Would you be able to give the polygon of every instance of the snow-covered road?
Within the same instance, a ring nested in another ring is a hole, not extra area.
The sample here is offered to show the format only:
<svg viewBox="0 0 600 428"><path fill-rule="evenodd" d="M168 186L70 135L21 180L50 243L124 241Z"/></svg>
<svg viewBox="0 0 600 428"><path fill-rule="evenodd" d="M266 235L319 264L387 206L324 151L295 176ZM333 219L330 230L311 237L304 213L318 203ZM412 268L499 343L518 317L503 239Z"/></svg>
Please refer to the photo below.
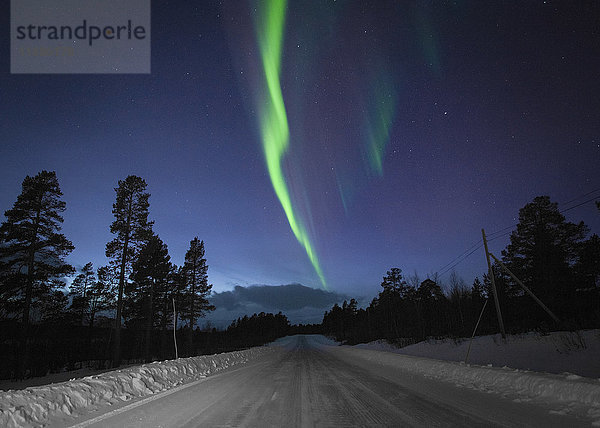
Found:
<svg viewBox="0 0 600 428"><path fill-rule="evenodd" d="M487 393L430 378L374 357L379 352L326 345L327 339L321 336L294 336L278 341L273 352L267 352L241 366L237 366L208 377L159 394L73 419L51 419L51 425L72 425L98 427L123 427L272 426L276 427L327 426L589 426L594 419L577 417L577 412L557 411L556 405L546 401L529 400L505 394ZM412 358L389 354L391 358Z"/></svg>

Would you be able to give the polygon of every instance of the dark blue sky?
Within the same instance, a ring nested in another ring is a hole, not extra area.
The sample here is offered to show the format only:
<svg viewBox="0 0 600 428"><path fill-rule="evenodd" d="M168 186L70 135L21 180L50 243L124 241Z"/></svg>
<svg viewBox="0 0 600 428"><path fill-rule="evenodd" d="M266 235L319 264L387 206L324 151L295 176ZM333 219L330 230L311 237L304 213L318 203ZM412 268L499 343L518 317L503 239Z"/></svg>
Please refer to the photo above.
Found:
<svg viewBox="0 0 600 428"><path fill-rule="evenodd" d="M564 209L600 195L600 42L598 2L514 1L399 2L385 1L292 2L288 7L282 54L281 83L290 125L290 148L281 165L296 209L307 227L330 290L347 295L374 296L387 269L397 265L408 275L416 271L423 277L444 267L480 239L482 226L491 234L515 223L519 209L538 195L548 195ZM68 260L78 267L90 261L102 266L117 182L132 173L145 178L151 196L150 211L156 231L168 245L173 262L180 264L193 237L205 240L210 280L218 292L232 290L235 285L300 283L317 289L321 285L304 249L294 237L267 173L258 129L257 106L260 63L253 26L253 7L239 1L225 6L213 1L193 2L152 2L152 73L148 75L9 75L9 2L3 2L0 83L0 209L9 209L18 195L23 178L43 170L56 170L67 205L63 232L77 247ZM382 171L373 170L366 142L383 106L393 105L393 114L382 154ZM564 213L570 221L585 221L595 233L600 232L600 213L591 202ZM487 269L481 249L455 267L468 283ZM502 234L490 246L497 254L506 245L508 237ZM592 191L598 191L569 204L563 204Z"/></svg>

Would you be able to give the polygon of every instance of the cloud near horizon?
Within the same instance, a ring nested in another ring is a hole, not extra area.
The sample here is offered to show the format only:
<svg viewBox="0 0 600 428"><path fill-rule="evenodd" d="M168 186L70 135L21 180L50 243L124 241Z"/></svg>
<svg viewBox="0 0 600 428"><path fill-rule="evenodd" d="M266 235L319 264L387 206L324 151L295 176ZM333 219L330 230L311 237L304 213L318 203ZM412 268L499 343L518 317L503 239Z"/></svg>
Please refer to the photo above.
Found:
<svg viewBox="0 0 600 428"><path fill-rule="evenodd" d="M348 295L307 287L300 284L288 284L279 286L259 285L253 285L248 287L236 286L233 290L213 294L210 298L211 303L216 306L216 310L206 316L205 320L217 327L226 327L234 320L245 315L250 316L255 313L266 312L276 313L281 312L286 315L292 324L303 323L320 323L325 311L329 310L333 305L350 299Z"/></svg>

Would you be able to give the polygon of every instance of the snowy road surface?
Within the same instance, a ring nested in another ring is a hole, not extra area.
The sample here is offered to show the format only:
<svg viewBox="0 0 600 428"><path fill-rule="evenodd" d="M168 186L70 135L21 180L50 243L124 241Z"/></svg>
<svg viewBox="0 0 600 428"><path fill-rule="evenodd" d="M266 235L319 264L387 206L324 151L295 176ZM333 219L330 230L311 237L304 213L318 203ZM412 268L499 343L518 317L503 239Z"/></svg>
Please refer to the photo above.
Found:
<svg viewBox="0 0 600 428"><path fill-rule="evenodd" d="M50 425L71 425L97 427L221 427L254 426L258 427L353 426L590 426L592 420L558 413L550 404L541 402L536 404L494 394L480 392L431 379L364 358L370 351L365 351L359 356L349 348L321 345L326 339L321 336L292 336L279 342L276 350L248 363L166 392L77 419L54 419Z"/></svg>

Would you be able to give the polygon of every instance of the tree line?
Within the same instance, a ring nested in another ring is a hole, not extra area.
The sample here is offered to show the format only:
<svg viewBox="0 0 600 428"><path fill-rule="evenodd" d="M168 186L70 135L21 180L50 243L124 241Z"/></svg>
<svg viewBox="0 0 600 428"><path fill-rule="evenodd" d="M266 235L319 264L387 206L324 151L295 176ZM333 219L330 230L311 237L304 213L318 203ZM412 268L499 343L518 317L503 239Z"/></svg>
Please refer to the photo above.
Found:
<svg viewBox="0 0 600 428"><path fill-rule="evenodd" d="M33 177L28 176L24 179L21 192L11 209L5 211L5 219L0 228L0 355L6 363L0 370L0 377L22 378L73 367L79 361L96 361L99 367L119 367L124 359L128 362L150 361L156 358L174 358L175 352L171 335L174 324L179 344L179 356L191 356L216 350L223 351L249 346L272 339L274 331L282 335L288 319L281 315L263 314L232 324L231 333L210 330L201 332L195 327L198 319L215 309L208 300L212 287L208 282L208 268L203 241L196 237L191 240L182 267L171 262L167 246L153 230L153 222L149 220L149 196L146 182L133 174L118 182L112 212L115 218L109 228L114 237L106 246L105 250L109 263L96 269L90 261L78 272L64 260L74 249L72 242L60 231L66 207L55 172L42 171ZM262 332L249 334L247 323L254 323ZM66 279L76 273L65 294Z"/></svg>
<svg viewBox="0 0 600 428"><path fill-rule="evenodd" d="M559 323L549 316L497 261L493 263L491 271L494 278L506 331L514 333L536 330L541 331L565 329L596 328L600 327L600 238L595 234L589 236L589 228L582 222L576 224L567 221L554 202L547 196L539 196L519 210L519 222L510 235L510 241L499 260L555 314ZM498 332L498 319L493 302L482 312L486 300L492 297L491 279L488 272L469 286L453 271L445 288L436 274L421 281L417 274L405 277L400 268L391 268L383 278L379 295L365 308L359 308L355 298L335 306L324 314L322 331L340 341L354 344L383 338L402 346L432 337L469 337L481 316L477 334L490 334Z"/></svg>
<svg viewBox="0 0 600 428"><path fill-rule="evenodd" d="M180 357L227 351L260 345L291 333L324 333L348 344L384 339L404 345L430 337L466 337L480 319L478 334L498 332L498 321L492 304L482 312L485 302L492 296L491 279L488 272L468 286L454 271L445 287L437 274L422 280L416 274L405 277L399 268L391 268L383 278L378 296L365 308L359 308L355 298L326 312L321 325L291 326L284 314L256 314L237 319L224 331L196 328L197 320L215 308L208 300L212 287L208 280L208 268L203 241L196 237L191 240L182 266L178 266L171 261L167 246L153 230L153 222L149 220L149 194L144 179L131 175L118 183L110 228L114 238L104 247L109 264L95 268L90 261L77 271L64 260L75 248L61 231L65 206L55 172L41 171L37 176L24 178L21 192L0 226L0 357L5 363L0 368L0 378L44 375L49 372L76 368L82 361L99 368L175 357L172 331L174 327ZM510 332L598 327L600 323L600 238L595 234L588 237L590 229L583 223L569 223L548 196L540 196L519 211L519 220L500 261L558 316L559 324L550 318L496 261L491 268L506 328ZM65 294L67 278L74 276Z"/></svg>

